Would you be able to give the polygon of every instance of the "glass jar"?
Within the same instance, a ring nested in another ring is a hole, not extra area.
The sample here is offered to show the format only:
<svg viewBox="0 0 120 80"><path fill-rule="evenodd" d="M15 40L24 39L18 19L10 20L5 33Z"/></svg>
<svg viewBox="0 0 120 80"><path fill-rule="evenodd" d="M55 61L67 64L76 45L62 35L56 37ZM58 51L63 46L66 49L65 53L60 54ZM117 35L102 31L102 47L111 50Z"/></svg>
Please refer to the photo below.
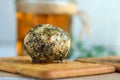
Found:
<svg viewBox="0 0 120 80"><path fill-rule="evenodd" d="M17 51L19 56L24 55L23 52L23 41L25 36L29 29L38 24L51 24L57 26L58 26L68 32L71 32L71 29L72 15L76 13L77 9L76 4L69 2L66 0L16 0L16 9L17 25Z"/></svg>

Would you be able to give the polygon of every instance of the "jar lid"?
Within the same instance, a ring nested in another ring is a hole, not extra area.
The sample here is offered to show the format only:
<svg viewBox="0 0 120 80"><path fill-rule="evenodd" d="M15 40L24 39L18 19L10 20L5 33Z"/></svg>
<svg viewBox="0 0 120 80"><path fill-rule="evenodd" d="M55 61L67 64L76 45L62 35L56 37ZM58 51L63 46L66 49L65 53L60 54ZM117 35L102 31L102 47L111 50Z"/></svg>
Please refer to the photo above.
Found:
<svg viewBox="0 0 120 80"><path fill-rule="evenodd" d="M77 7L75 3L65 2L53 2L47 1L49 2L45 1L47 2L43 1L43 2L39 0L40 1L36 0L17 0L16 5L17 7L17 11L20 11L26 13L36 13L51 14L75 14L77 11Z"/></svg>

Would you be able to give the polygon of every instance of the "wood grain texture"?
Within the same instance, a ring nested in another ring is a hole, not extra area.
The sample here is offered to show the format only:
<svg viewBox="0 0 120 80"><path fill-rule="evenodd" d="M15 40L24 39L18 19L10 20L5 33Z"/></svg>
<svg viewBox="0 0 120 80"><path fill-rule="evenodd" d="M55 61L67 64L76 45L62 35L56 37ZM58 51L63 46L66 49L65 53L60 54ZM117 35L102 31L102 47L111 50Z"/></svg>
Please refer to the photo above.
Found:
<svg viewBox="0 0 120 80"><path fill-rule="evenodd" d="M14 73L19 73L19 74L28 76L38 78L47 78L45 79L52 78L64 78L68 77L85 76L89 75L100 74L114 72L115 70L115 68L113 66L109 65L94 64L90 63L84 63L72 61L65 61L61 63L43 63L35 64L30 62L30 58L28 57L22 56L24 57L18 57L4 58L0 58L0 70Z"/></svg>
<svg viewBox="0 0 120 80"><path fill-rule="evenodd" d="M105 64L115 66L117 72L120 72L120 56L110 56L108 57L93 58L83 58L77 59L74 61L82 62L86 63L84 62L89 63L94 63Z"/></svg>
<svg viewBox="0 0 120 80"><path fill-rule="evenodd" d="M120 73L108 73L110 74L106 74L96 75L91 76L77 77L70 78L60 79L50 79L53 80L120 80ZM14 74L1 71L0 72L0 80L45 80L43 79L38 79L24 76L18 74ZM49 80L48 78L47 80Z"/></svg>

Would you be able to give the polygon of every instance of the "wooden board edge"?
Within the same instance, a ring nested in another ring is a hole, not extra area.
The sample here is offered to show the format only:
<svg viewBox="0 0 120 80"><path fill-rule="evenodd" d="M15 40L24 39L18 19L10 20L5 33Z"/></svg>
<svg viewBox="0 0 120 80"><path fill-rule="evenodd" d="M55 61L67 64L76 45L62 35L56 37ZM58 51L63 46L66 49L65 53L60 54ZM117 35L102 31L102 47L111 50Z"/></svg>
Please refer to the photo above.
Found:
<svg viewBox="0 0 120 80"><path fill-rule="evenodd" d="M72 69L68 69L64 71L65 70L60 70L46 71L38 72L40 71L32 70L32 71L28 69L22 69L20 72L22 75L31 76L31 77L40 78L48 79L53 78L51 79L56 78L64 78L71 77L75 77L80 76L78 77L83 76L85 76L98 74L109 73L115 72L115 67L111 66L98 66L100 67L96 66L98 67L86 68L88 69L84 68ZM30 73L33 72L33 74ZM35 73L36 72L38 73Z"/></svg>

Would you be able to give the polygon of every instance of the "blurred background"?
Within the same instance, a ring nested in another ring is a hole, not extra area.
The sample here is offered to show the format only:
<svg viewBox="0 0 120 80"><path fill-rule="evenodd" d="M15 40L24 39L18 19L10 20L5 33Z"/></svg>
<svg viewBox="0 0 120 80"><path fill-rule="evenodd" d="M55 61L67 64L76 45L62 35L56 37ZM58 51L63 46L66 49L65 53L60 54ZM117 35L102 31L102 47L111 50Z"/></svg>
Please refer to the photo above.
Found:
<svg viewBox="0 0 120 80"><path fill-rule="evenodd" d="M29 22L30 23L34 21L35 21L34 24L30 24L29 23L29 28L33 25L40 23L50 23L54 25L60 26L64 26L62 28L67 31L71 33L72 33L72 37L73 43L71 51L68 57L68 58L73 59L81 57L94 57L105 56L116 55L120 55L120 7L120 1L118 0L46 0L46 2L43 2L43 4L47 2L53 5L56 4L67 4L71 3L72 4L64 7L68 8L68 12L61 11L55 12L47 12L44 10L39 12L39 8L37 8L35 12L35 7L27 10L26 5L31 6L23 3L28 3L23 1L26 1L24 0L16 0L18 1L12 0L1 0L0 5L0 57L4 57L22 55L21 50L20 52L21 46L21 42L20 44L21 36L24 37L21 32L26 32L23 30L27 30L26 27L28 27L28 25L24 25ZM88 23L90 23L85 30L82 30L85 25L83 25ZM32 16L34 12L38 13L36 14L31 18L26 16ZM32 3L34 3L34 0L29 0L25 0ZM51 17L50 19L48 18L50 14L51 16L52 14L52 23L51 21ZM32 12L33 8L33 10L32 14L28 11L31 10ZM43 1L41 0L36 0L39 4L39 1ZM36 18L30 21L29 20L33 18L35 17ZM92 30L92 34L89 33L90 30ZM73 10L77 8L77 11ZM21 5L22 7L24 9L21 9ZM54 13L55 15L57 17L54 17ZM48 22L43 22L47 20ZM22 26L24 28L19 28ZM82 35L82 38L79 36ZM36 20L40 19L40 21ZM73 4L75 4L76 5L71 5ZM44 17L44 18L40 18L43 17L44 15ZM48 16L46 19L45 17ZM49 10L52 11L52 10L53 9ZM85 17L85 19L82 18ZM59 19L58 20L58 21L55 20ZM89 31L88 32L88 33L85 32ZM30 14L27 13L29 12ZM79 12L80 14L77 13ZM65 15L62 14L64 13ZM90 20L85 20L88 19Z"/></svg>

